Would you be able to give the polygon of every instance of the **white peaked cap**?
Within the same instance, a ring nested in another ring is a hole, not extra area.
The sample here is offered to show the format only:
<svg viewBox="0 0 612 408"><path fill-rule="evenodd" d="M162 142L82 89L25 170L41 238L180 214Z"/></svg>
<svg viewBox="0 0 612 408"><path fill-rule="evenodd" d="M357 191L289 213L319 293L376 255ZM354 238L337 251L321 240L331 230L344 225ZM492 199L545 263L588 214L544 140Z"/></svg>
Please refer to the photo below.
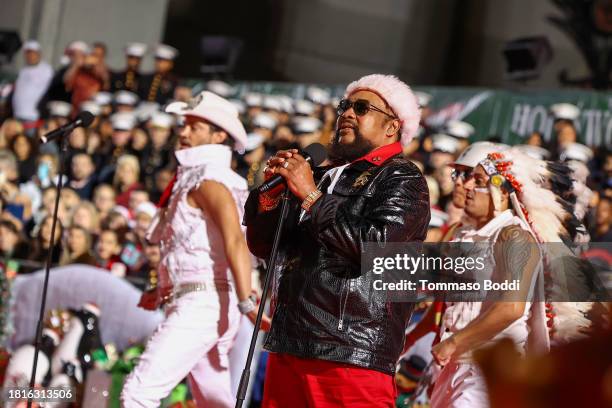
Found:
<svg viewBox="0 0 612 408"><path fill-rule="evenodd" d="M156 111L151 116L150 122L151 126L168 129L172 127L174 123L174 117L169 114L164 112Z"/></svg>
<svg viewBox="0 0 612 408"><path fill-rule="evenodd" d="M538 160L547 160L550 156L550 152L547 150L539 146L529 145L517 145L516 148L531 157Z"/></svg>
<svg viewBox="0 0 612 408"><path fill-rule="evenodd" d="M134 106L138 103L139 97L135 93L125 90L120 90L114 93L114 100L116 104Z"/></svg>
<svg viewBox="0 0 612 408"><path fill-rule="evenodd" d="M129 131L133 129L137 124L136 115L130 112L120 112L113 114L110 118L111 123L114 130Z"/></svg>
<svg viewBox="0 0 612 408"><path fill-rule="evenodd" d="M313 133L321 129L323 125L319 119L312 117L296 117L293 121L293 126L292 126L294 133L301 134L309 133Z"/></svg>
<svg viewBox="0 0 612 408"><path fill-rule="evenodd" d="M297 100L294 104L294 109L296 114L304 115L306 116L310 115L314 113L316 107L315 104L310 101L306 100Z"/></svg>
<svg viewBox="0 0 612 408"><path fill-rule="evenodd" d="M580 114L580 109L575 105L568 103L559 103L550 106L550 110L555 120L559 120L563 119L564 120L574 121L577 120Z"/></svg>
<svg viewBox="0 0 612 408"><path fill-rule="evenodd" d="M161 59L169 60L173 60L177 57L179 53L177 49L169 45L163 44L159 44L156 48L155 53L155 57Z"/></svg>
<svg viewBox="0 0 612 408"><path fill-rule="evenodd" d="M63 117L69 117L71 113L72 109L72 105L70 103L62 101L51 101L47 103L48 112L52 116Z"/></svg>
<svg viewBox="0 0 612 408"><path fill-rule="evenodd" d="M446 124L445 129L445 133L446 133L457 138L466 139L470 137L475 131L474 127L470 124L466 122L457 120L451 120Z"/></svg>
<svg viewBox="0 0 612 408"><path fill-rule="evenodd" d="M560 154L560 161L568 161L573 160L585 163L588 163L593 157L593 152L588 146L578 143L571 143L566 145Z"/></svg>
<svg viewBox="0 0 612 408"><path fill-rule="evenodd" d="M223 81L217 80L211 80L206 83L206 89L222 97L227 98L235 93L235 88L229 84Z"/></svg>
<svg viewBox="0 0 612 408"><path fill-rule="evenodd" d="M431 135L432 139L432 146L434 151L439 151L447 153L455 154L459 148L459 143L457 139L451 136L441 133Z"/></svg>
<svg viewBox="0 0 612 408"><path fill-rule="evenodd" d="M101 106L110 105L112 102L112 95L108 92L101 91L103 92L99 92L94 95L93 99L97 104Z"/></svg>
<svg viewBox="0 0 612 408"><path fill-rule="evenodd" d="M24 51L33 51L40 52L41 48L40 44L38 41L34 40L29 40L24 43L23 48Z"/></svg>
<svg viewBox="0 0 612 408"><path fill-rule="evenodd" d="M271 115L264 112L256 114L252 121L252 126L273 130L277 125L277 120Z"/></svg>
<svg viewBox="0 0 612 408"><path fill-rule="evenodd" d="M329 103L331 98L331 95L329 91L315 86L310 86L307 90L306 94L309 99L316 104L325 105Z"/></svg>
<svg viewBox="0 0 612 408"><path fill-rule="evenodd" d="M266 109L277 111L282 111L282 104L280 100L277 96L269 95L264 98L262 106L265 110Z"/></svg>
<svg viewBox="0 0 612 408"><path fill-rule="evenodd" d="M101 108L99 104L98 104L94 101L86 101L81 104L80 109L82 111L87 111L91 113L95 116L99 116L101 113Z"/></svg>
<svg viewBox="0 0 612 408"><path fill-rule="evenodd" d="M259 107L262 105L263 101L264 98L262 94L253 92L248 92L250 93L245 94L243 98L248 107Z"/></svg>
<svg viewBox="0 0 612 408"><path fill-rule="evenodd" d="M131 42L133 43L128 43L125 48L125 54L129 56L137 57L142 58L146 53L147 49L147 45L143 43L137 42Z"/></svg>

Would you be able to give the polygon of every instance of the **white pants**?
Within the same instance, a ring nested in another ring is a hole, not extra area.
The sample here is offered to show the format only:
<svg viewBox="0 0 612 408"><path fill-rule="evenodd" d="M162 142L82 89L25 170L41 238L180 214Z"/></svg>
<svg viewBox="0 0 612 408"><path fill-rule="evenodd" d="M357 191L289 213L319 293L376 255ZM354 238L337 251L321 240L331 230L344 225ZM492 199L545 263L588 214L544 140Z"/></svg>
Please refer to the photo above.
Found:
<svg viewBox="0 0 612 408"><path fill-rule="evenodd" d="M452 362L443 367L437 378L431 398L431 408L489 408L489 403L486 385L483 375L475 364L467 363Z"/></svg>
<svg viewBox="0 0 612 408"><path fill-rule="evenodd" d="M198 407L234 407L236 398L231 392L228 354L238 329L240 318L235 294L231 292L201 291L187 294L173 302L166 311L167 317L160 325L147 344L146 349L134 370L127 378L121 395L122 405L126 408L159 407L160 403L182 379L189 375L190 386Z"/></svg>

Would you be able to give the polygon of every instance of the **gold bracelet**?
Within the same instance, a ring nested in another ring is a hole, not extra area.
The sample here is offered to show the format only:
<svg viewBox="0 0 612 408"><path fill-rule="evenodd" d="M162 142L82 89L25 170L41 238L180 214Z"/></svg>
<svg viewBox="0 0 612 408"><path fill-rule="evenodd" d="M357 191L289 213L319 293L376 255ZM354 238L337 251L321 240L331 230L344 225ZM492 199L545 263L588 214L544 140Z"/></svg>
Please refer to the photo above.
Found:
<svg viewBox="0 0 612 408"><path fill-rule="evenodd" d="M302 209L304 209L306 212L310 212L309 211L312 206L317 200L318 198L322 196L322 192L318 189L311 192L306 196L301 205Z"/></svg>

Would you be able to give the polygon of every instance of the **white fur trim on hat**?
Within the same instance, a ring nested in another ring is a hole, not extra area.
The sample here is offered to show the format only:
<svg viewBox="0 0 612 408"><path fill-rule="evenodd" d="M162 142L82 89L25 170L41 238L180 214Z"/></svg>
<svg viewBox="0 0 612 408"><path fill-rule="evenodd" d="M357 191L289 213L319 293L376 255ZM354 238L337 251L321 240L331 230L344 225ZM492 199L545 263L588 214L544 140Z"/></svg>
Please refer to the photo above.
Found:
<svg viewBox="0 0 612 408"><path fill-rule="evenodd" d="M417 99L409 86L393 75L372 74L363 77L349 84L346 89L345 96L346 97L360 90L368 90L377 94L384 99L393 111L401 121L401 144L404 146L408 145L417 134L421 115L421 110Z"/></svg>

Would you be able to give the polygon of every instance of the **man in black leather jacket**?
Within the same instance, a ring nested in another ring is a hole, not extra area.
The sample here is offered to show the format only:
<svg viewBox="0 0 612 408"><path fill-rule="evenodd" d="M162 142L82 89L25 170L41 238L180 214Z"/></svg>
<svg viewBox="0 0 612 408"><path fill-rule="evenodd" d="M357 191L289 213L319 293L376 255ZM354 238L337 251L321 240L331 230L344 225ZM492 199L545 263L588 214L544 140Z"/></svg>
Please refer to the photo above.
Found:
<svg viewBox="0 0 612 408"><path fill-rule="evenodd" d="M371 278L361 273L361 258L365 243L407 242L422 241L425 237L430 216L428 191L425 179L416 166L402 156L402 145L407 145L417 132L420 114L416 99L409 87L393 76L370 75L348 85L344 100L339 103L336 136L329 148L330 157L337 166L313 171L297 150L281 151L267 162L266 177L279 174L285 178L292 195L289 214L283 232L274 277L273 322L264 347L271 352L265 383L264 407L311 407L315 406L394 407L395 390L392 376L403 345L405 329L414 305L388 301L384 292L374 290ZM249 247L256 256L268 259L279 214L280 191L265 193L251 192L245 207L245 222Z"/></svg>

